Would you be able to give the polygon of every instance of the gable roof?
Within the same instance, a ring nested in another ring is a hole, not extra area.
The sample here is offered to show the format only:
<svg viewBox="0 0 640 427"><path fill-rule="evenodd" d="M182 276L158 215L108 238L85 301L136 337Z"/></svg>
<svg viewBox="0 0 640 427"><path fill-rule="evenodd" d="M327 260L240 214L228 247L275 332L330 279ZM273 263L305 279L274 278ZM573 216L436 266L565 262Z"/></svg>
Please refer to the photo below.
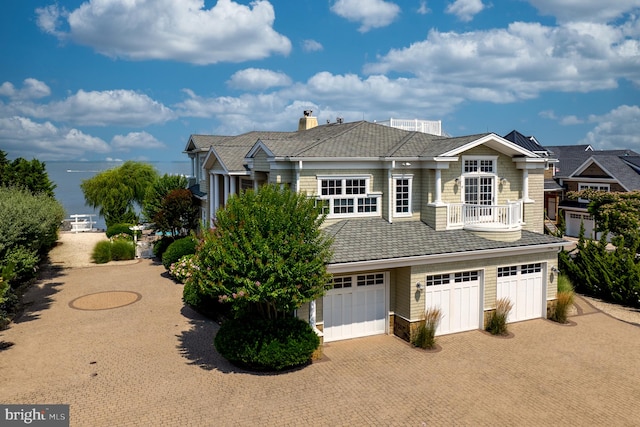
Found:
<svg viewBox="0 0 640 427"><path fill-rule="evenodd" d="M325 227L324 230L334 239L332 247L333 255L330 264L336 264L360 262L379 262L385 260L402 261L403 258L409 260L419 257L427 257L448 254L467 255L472 252L477 255L477 251L486 251L506 249L513 250L520 248L536 246L562 246L565 242L561 238L523 230L521 239L511 242L507 242L488 240L464 230L437 231L420 221L407 221L390 223L381 218L370 218L372 219L343 220ZM375 246L370 244L376 242Z"/></svg>
<svg viewBox="0 0 640 427"><path fill-rule="evenodd" d="M577 179L582 171L592 164L596 164L613 179L617 181L628 191L640 189L640 154L630 150L593 150L590 145L576 145L572 146L551 146L547 147L559 161L557 166L556 175L557 178L565 178Z"/></svg>
<svg viewBox="0 0 640 427"><path fill-rule="evenodd" d="M521 133L516 130L511 131L511 132L504 136L504 140L505 139L512 142L526 149L535 153L541 153L548 154L548 150L544 147L540 145L536 139L533 136L527 137Z"/></svg>
<svg viewBox="0 0 640 427"><path fill-rule="evenodd" d="M625 157L613 155L596 155L588 158L571 176L571 178L577 178L581 177L583 171L593 164L597 165L602 171L616 181L627 191L640 190L640 173L637 169L632 167L624 161Z"/></svg>
<svg viewBox="0 0 640 427"><path fill-rule="evenodd" d="M295 159L389 159L429 159L440 156L454 156L465 150L484 143L490 144L493 148L511 155L518 155L530 157L538 157L537 155L514 144L493 133L489 133L457 137L444 137L418 132L402 130L364 121L340 124L336 123L323 125L307 130L288 133L276 136L272 134L260 139L261 145L276 157ZM249 152L249 156L255 151L255 147Z"/></svg>
<svg viewBox="0 0 640 427"><path fill-rule="evenodd" d="M277 159L296 160L312 159L357 160L367 159L376 160L431 159L442 156L456 156L466 150L485 143L492 148L510 155L536 158L540 156L492 133L454 137L446 137L411 131L407 131L364 121L346 123L332 123L294 132L254 131L236 136L221 136L191 135L187 148L210 151L206 161L208 168L213 165L213 158L217 159L226 171L245 171L246 158L254 155L260 148Z"/></svg>

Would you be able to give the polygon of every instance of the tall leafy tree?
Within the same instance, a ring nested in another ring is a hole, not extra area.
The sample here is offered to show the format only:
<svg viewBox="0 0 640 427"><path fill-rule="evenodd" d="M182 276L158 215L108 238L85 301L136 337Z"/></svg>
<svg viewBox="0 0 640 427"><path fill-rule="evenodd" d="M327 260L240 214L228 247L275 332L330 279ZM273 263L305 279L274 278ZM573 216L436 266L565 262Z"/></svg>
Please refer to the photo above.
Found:
<svg viewBox="0 0 640 427"><path fill-rule="evenodd" d="M105 219L107 226L119 223L138 223L137 210L141 209L147 190L158 178L157 170L147 163L128 161L120 166L100 173L89 179L82 181L81 186L87 204L94 208L98 208L100 213Z"/></svg>
<svg viewBox="0 0 640 427"><path fill-rule="evenodd" d="M7 160L6 152L0 150L0 186L10 186L23 188L34 194L43 194L54 198L54 190L57 186L51 182L46 171L46 164L36 159L28 161L23 158L18 158L11 162Z"/></svg>
<svg viewBox="0 0 640 427"><path fill-rule="evenodd" d="M195 204L192 193L186 189L176 189L169 192L162 200L160 206L153 219L154 229L164 232L168 232L173 236L186 235L189 231L197 228L199 217L199 207Z"/></svg>
<svg viewBox="0 0 640 427"><path fill-rule="evenodd" d="M152 222L154 218L161 209L162 207L163 200L171 191L181 189L186 189L188 185L188 180L185 176L164 174L164 175L154 182L147 190L143 205L143 216L146 221Z"/></svg>
<svg viewBox="0 0 640 427"><path fill-rule="evenodd" d="M303 304L316 299L324 294L329 277L326 271L326 265L330 259L330 238L321 231L320 227L325 217L319 213L314 201L306 196L275 185L262 186L258 192L250 190L229 199L227 205L217 213L216 228L204 232L203 241L196 252L196 268L185 286L185 292L197 292L206 297L231 305L234 313L239 316L248 312L253 312L269 319L286 317Z"/></svg>
<svg viewBox="0 0 640 427"><path fill-rule="evenodd" d="M623 237L626 247L637 247L640 243L640 191L624 192L607 192L591 190L584 190L579 192L572 192L568 194L568 197L576 199L581 198L589 200L588 211L593 216L596 223L597 230L605 234L610 233Z"/></svg>

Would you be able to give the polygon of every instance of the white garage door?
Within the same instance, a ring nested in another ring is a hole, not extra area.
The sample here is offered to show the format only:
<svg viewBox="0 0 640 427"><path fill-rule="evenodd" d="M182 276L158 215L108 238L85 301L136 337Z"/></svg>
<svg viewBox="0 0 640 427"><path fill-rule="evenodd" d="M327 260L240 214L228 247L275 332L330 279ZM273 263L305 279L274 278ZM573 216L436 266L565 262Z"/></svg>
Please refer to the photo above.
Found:
<svg viewBox="0 0 640 427"><path fill-rule="evenodd" d="M546 295L543 280L542 265L539 263L531 264L517 265L498 268L497 291L497 298L507 298L512 302L513 306L508 318L508 322L513 322L542 317L546 317Z"/></svg>
<svg viewBox="0 0 640 427"><path fill-rule="evenodd" d="M386 298L386 288L385 273L376 273L351 276L334 277L332 289L328 291L323 300L324 342L381 334L386 332L387 317Z"/></svg>
<svg viewBox="0 0 640 427"><path fill-rule="evenodd" d="M565 233L567 236L574 237L579 237L581 223L584 224L585 232L584 236L587 238L594 238L594 222L592 217L587 213L582 213L566 212L565 219L566 228Z"/></svg>
<svg viewBox="0 0 640 427"><path fill-rule="evenodd" d="M436 335L440 335L464 331L480 329L480 275L477 271L427 276L425 290L425 308L439 307L443 316L436 331Z"/></svg>

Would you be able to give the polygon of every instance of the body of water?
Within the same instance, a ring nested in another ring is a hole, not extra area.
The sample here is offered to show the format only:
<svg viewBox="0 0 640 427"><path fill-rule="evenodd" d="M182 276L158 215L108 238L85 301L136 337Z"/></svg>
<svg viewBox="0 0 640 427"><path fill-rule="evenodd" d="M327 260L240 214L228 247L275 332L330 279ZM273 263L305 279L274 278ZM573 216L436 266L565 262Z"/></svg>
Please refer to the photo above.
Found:
<svg viewBox="0 0 640 427"><path fill-rule="evenodd" d="M104 171L121 165L121 163L107 162L68 162L46 161L46 170L50 180L56 184L55 194L56 198L65 208L67 220L73 214L95 214L96 223L95 227L99 229L106 229L106 225L103 217L99 216L98 211L86 205L83 193L80 187L81 181L91 178L97 174ZM175 162L147 162L155 168L160 175L169 174L174 174L191 175L191 165L190 161L177 161Z"/></svg>

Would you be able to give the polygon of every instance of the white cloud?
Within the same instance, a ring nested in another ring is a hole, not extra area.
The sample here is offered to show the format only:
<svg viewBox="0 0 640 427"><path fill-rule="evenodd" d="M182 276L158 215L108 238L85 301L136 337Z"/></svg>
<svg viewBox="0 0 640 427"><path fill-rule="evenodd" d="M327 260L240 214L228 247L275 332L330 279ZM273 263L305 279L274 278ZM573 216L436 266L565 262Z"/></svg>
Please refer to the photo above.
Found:
<svg viewBox="0 0 640 427"><path fill-rule="evenodd" d="M86 134L76 128L66 129L57 127L50 122L38 123L24 117L0 117L0 145L8 152L19 152L21 157L28 158L37 158L41 160L61 160L79 158L88 153L108 153L112 148L103 140Z"/></svg>
<svg viewBox="0 0 640 427"><path fill-rule="evenodd" d="M5 96L17 100L36 99L45 97L51 94L50 88L45 83L33 78L28 78L24 80L22 89L16 89L11 82L4 82L0 87L0 96Z"/></svg>
<svg viewBox="0 0 640 427"><path fill-rule="evenodd" d="M274 30L275 13L272 5L267 0L255 0L249 7L230 0L219 0L211 9L206 9L202 0L88 0L69 13L60 10L55 6L37 9L38 24L43 31L82 45L90 46L100 53L110 57L137 60L155 59L180 61L198 64L212 64L220 62L238 62L261 59L277 54L287 55L291 49L291 41ZM63 17L68 25L68 33L59 28Z"/></svg>
<svg viewBox="0 0 640 427"><path fill-rule="evenodd" d="M400 7L394 3L381 0L337 0L331 7L331 11L340 16L352 22L359 22L361 25L357 31L364 33L374 28L384 27L391 24L400 13Z"/></svg>
<svg viewBox="0 0 640 427"><path fill-rule="evenodd" d="M85 125L106 126L113 125L142 127L152 124L164 123L175 118L175 114L171 109L143 94L128 90L90 91L79 90L76 94L72 95L61 101L55 101L50 103L40 104L17 102L8 104L4 109L12 113L35 118L72 123L78 125Z"/></svg>
<svg viewBox="0 0 640 427"><path fill-rule="evenodd" d="M610 89L618 87L618 79L625 78L635 82L640 81L640 69L637 64L640 51L637 41L627 40L618 27L599 24L580 24L574 23L557 27L550 27L535 23L514 22L505 29L496 29L463 33L430 31L426 40L417 42L405 48L391 50L376 62L365 66L365 72L373 74L394 72L414 74L423 85L450 85L468 91L467 99L494 102L509 102L537 97L542 91L588 92L600 89Z"/></svg>
<svg viewBox="0 0 640 427"><path fill-rule="evenodd" d="M458 19L464 22L468 22L472 20L474 16L481 12L485 7L481 0L455 0L454 2L448 5L445 11L446 13L455 15Z"/></svg>
<svg viewBox="0 0 640 427"><path fill-rule="evenodd" d="M165 148L165 145L147 132L132 132L125 135L117 135L112 138L111 145L115 150L128 152L132 149L136 150L143 149L158 149Z"/></svg>
<svg viewBox="0 0 640 427"><path fill-rule="evenodd" d="M640 153L640 107L636 105L622 105L603 115L591 115L588 120L593 123L597 123L596 127L586 135L586 137L579 143L586 144L590 144L596 149L630 149Z"/></svg>
<svg viewBox="0 0 640 427"><path fill-rule="evenodd" d="M238 71L237 70L226 83L233 88L247 90L262 90L274 87L291 85L292 81L286 74L265 69L250 68Z"/></svg>
<svg viewBox="0 0 640 427"><path fill-rule="evenodd" d="M322 44L315 40L309 39L305 40L303 40L302 45L302 47L303 51L308 52L320 51L324 49L323 48Z"/></svg>
<svg viewBox="0 0 640 427"><path fill-rule="evenodd" d="M421 0L419 8L417 9L417 13L420 14L424 15L429 13L432 11L428 8L427 3L425 0Z"/></svg>
<svg viewBox="0 0 640 427"><path fill-rule="evenodd" d="M584 123L584 120L581 119L574 115L570 115L562 118L559 123L566 126L572 125L576 125Z"/></svg>
<svg viewBox="0 0 640 427"><path fill-rule="evenodd" d="M560 124L565 126L583 124L585 121L581 119L574 115L570 115L562 117L558 117L553 110L545 110L538 113L540 117L551 120L556 121Z"/></svg>
<svg viewBox="0 0 640 427"><path fill-rule="evenodd" d="M640 5L640 0L610 0L605 3L601 0L528 0L532 5L539 10L540 14L553 16L562 22L573 21L609 22L627 13L636 12Z"/></svg>

